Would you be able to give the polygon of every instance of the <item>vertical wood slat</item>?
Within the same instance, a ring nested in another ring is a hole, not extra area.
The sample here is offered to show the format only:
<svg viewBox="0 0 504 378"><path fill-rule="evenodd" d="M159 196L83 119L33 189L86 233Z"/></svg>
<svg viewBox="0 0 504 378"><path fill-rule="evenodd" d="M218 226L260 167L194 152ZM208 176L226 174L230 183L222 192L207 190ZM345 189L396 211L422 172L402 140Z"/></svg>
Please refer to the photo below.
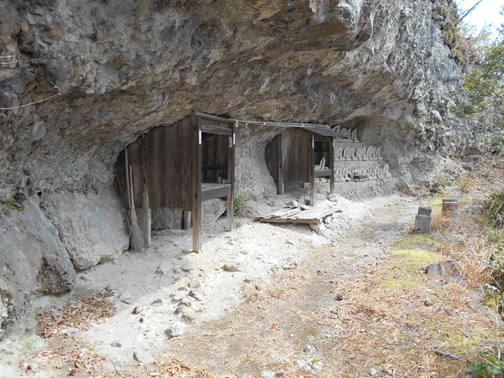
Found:
<svg viewBox="0 0 504 378"><path fill-rule="evenodd" d="M148 133L141 136L142 166L142 174L141 178L142 184L142 200L143 222L143 230L145 245L148 246L151 244L151 213L149 197L149 189L148 174L150 166L149 161L149 154Z"/></svg>
<svg viewBox="0 0 504 378"><path fill-rule="evenodd" d="M189 226L189 211L193 222L193 249L199 253L201 249L202 162L203 147L200 141L200 131L204 121L207 126L207 130L211 135L212 140L205 155L209 164L217 167L221 165L225 171L227 166L227 175L221 175L227 179L231 189L227 196L228 204L228 229L232 228L233 218L235 153L234 132L234 123L227 120L216 121L212 118L207 119L200 114L194 114L170 126L156 127L127 147L117 160L123 165L116 170L123 172L117 174L125 177L117 179L117 186L121 189L121 181L126 181L125 176L131 165L133 181L133 190L135 206L142 204L143 209L147 210L165 207L170 208L180 208L184 210L183 223L185 227ZM148 222L150 218L148 211L144 219ZM150 226L145 223L144 227L145 233ZM129 161L125 162L125 151L128 155ZM211 178L216 181L218 171Z"/></svg>
<svg viewBox="0 0 504 378"><path fill-rule="evenodd" d="M142 202L142 190L143 186L141 178L143 177L142 172L142 159L141 142L137 141L127 146L128 158L128 164L131 168L132 173L130 179L132 185L133 199L133 203L135 207L139 207Z"/></svg>
<svg viewBox="0 0 504 378"><path fill-rule="evenodd" d="M227 159L228 161L228 181L231 186L230 191L227 197L227 230L230 231L232 230L234 217L234 184L235 162L235 128L233 124L232 129L232 134L229 138L228 155Z"/></svg>
<svg viewBox="0 0 504 378"><path fill-rule="evenodd" d="M183 210L182 213L182 229L184 230L188 230L191 226L191 212L189 211Z"/></svg>
<svg viewBox="0 0 504 378"><path fill-rule="evenodd" d="M162 150L163 146L160 142L164 140L163 136L164 130L159 127L150 130L148 141L149 145L150 161L149 171L147 173L147 178L149 185L149 193L150 207L156 209L162 207L161 195L162 191L161 173L162 167L162 157L163 159Z"/></svg>
<svg viewBox="0 0 504 378"><path fill-rule="evenodd" d="M335 166L334 161L335 163L334 156L334 140L331 136L331 138L329 138L329 146L330 144L329 153L329 168L331 169L330 182L330 194L334 193L335 175Z"/></svg>
<svg viewBox="0 0 504 378"><path fill-rule="evenodd" d="M283 163L284 159L282 145L282 134L278 134L277 147L277 155L282 154L277 158L278 172L278 193L280 194L284 194L285 190L284 171L284 165Z"/></svg>
<svg viewBox="0 0 504 378"><path fill-rule="evenodd" d="M277 188L277 192L279 195L279 177L278 173L279 159L279 154L278 145L279 147L278 138L280 137L280 133L272 139L266 146L265 151L265 158L267 167L274 181Z"/></svg>
<svg viewBox="0 0 504 378"><path fill-rule="evenodd" d="M315 190L314 186L315 182L315 172L314 151L314 137L312 134L310 138L309 137L310 149L311 151L309 160L310 164L310 175L309 179L310 185L310 205L313 206L315 205Z"/></svg>
<svg viewBox="0 0 504 378"><path fill-rule="evenodd" d="M201 179L201 165L202 151L201 128L200 119L196 118L192 128L193 132L192 140L193 150L192 168L193 172L192 191L192 211L193 235L193 251L199 253L201 250Z"/></svg>

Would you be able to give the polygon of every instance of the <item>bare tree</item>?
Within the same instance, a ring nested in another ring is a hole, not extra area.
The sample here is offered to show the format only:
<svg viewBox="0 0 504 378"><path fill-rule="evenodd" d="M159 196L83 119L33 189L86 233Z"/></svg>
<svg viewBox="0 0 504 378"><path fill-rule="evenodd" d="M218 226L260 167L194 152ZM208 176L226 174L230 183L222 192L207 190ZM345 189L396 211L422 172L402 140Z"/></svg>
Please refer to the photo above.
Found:
<svg viewBox="0 0 504 378"><path fill-rule="evenodd" d="M474 5L464 12L460 14L458 22L458 24L462 22L464 18L465 18L469 15L480 5L483 0L478 0ZM462 2L458 4L459 8L462 3Z"/></svg>

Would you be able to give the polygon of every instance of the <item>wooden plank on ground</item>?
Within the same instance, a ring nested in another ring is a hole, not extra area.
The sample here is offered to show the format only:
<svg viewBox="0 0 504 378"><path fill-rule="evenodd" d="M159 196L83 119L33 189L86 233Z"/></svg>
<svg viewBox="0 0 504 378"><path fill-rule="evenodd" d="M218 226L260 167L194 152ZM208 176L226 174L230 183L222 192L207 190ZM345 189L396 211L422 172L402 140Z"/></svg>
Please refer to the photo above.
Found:
<svg viewBox="0 0 504 378"><path fill-rule="evenodd" d="M335 213L341 212L342 211L337 209L331 208L310 208L307 210L303 210L300 208L295 208L293 209L283 209L275 212L263 217L259 217L257 220L264 223L292 223L313 224L317 224L323 221L324 218Z"/></svg>
<svg viewBox="0 0 504 378"><path fill-rule="evenodd" d="M289 217L289 218L293 218L300 219L304 218L308 219L317 218L321 219L334 213L339 210L332 208L311 208L300 213Z"/></svg>
<svg viewBox="0 0 504 378"><path fill-rule="evenodd" d="M276 211L270 214L263 218L271 218L288 217L296 214L302 211L302 209L298 207L291 209L284 209Z"/></svg>

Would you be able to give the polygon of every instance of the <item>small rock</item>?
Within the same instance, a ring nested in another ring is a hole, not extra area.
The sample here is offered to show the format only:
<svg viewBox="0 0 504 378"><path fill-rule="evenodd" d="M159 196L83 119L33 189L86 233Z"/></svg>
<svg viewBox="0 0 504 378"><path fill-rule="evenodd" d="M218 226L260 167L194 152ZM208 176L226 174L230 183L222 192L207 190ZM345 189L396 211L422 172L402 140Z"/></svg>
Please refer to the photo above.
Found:
<svg viewBox="0 0 504 378"><path fill-rule="evenodd" d="M160 266L159 265L155 272L155 274L164 275L165 275L165 273L164 269Z"/></svg>
<svg viewBox="0 0 504 378"><path fill-rule="evenodd" d="M462 168L468 171L473 171L474 169L472 165L465 163L462 166Z"/></svg>
<svg viewBox="0 0 504 378"><path fill-rule="evenodd" d="M312 231L314 231L318 234L320 235L324 233L327 229L327 227L322 223L318 223L320 224L310 224L309 227Z"/></svg>
<svg viewBox="0 0 504 378"><path fill-rule="evenodd" d="M155 362L155 359L150 355L148 353L135 351L133 354L133 359L139 363L148 364Z"/></svg>
<svg viewBox="0 0 504 378"><path fill-rule="evenodd" d="M125 293L123 293L120 298L121 302L128 304L130 304L132 300L131 294L127 292Z"/></svg>
<svg viewBox="0 0 504 378"><path fill-rule="evenodd" d="M114 341L109 344L113 347L120 347L122 346L118 341Z"/></svg>
<svg viewBox="0 0 504 378"><path fill-rule="evenodd" d="M172 338L180 336L184 334L187 328L187 324L180 322L176 322L172 324L164 331L165 335L169 338Z"/></svg>
<svg viewBox="0 0 504 378"><path fill-rule="evenodd" d="M189 292L189 296L199 301L202 301L203 297L199 292L192 289Z"/></svg>
<svg viewBox="0 0 504 378"><path fill-rule="evenodd" d="M459 282L464 281L463 276L459 268L459 264L455 261L446 261L444 262L430 265L425 268L425 272L430 275L445 276L455 281Z"/></svg>
<svg viewBox="0 0 504 378"><path fill-rule="evenodd" d="M228 262L230 263L225 263L222 268L224 271L231 272L239 272L238 264L234 262Z"/></svg>
<svg viewBox="0 0 504 378"><path fill-rule="evenodd" d="M435 121L439 124L441 124L443 121L443 119L439 112L435 110L432 110L431 113Z"/></svg>
<svg viewBox="0 0 504 378"><path fill-rule="evenodd" d="M308 353L310 353L314 351L314 348L310 345L306 345L303 350L303 352Z"/></svg>
<svg viewBox="0 0 504 378"><path fill-rule="evenodd" d="M312 368L309 363L301 360L298 360L297 363L299 369L305 372L313 374L317 374L316 373Z"/></svg>
<svg viewBox="0 0 504 378"><path fill-rule="evenodd" d="M179 302L179 306L192 307L192 302L190 298L188 297L183 297Z"/></svg>
<svg viewBox="0 0 504 378"><path fill-rule="evenodd" d="M185 288L179 288L177 291L171 294L172 300L172 302L178 302L184 298L189 294L189 290Z"/></svg>
<svg viewBox="0 0 504 378"><path fill-rule="evenodd" d="M335 297L336 302L337 301L341 301L343 300L343 296L341 294L337 294Z"/></svg>
<svg viewBox="0 0 504 378"><path fill-rule="evenodd" d="M297 263L295 262L291 262L287 263L281 266L285 270L292 270L297 268Z"/></svg>
<svg viewBox="0 0 504 378"><path fill-rule="evenodd" d="M95 281L86 275L82 275L78 278L80 278L80 280L87 282L91 282L89 283L95 282Z"/></svg>
<svg viewBox="0 0 504 378"><path fill-rule="evenodd" d="M163 304L163 303L162 299L159 298L155 300L150 304L153 305L159 305Z"/></svg>
<svg viewBox="0 0 504 378"><path fill-rule="evenodd" d="M332 195L331 193L328 197L328 200L332 202L338 202L338 195L334 193Z"/></svg>
<svg viewBox="0 0 504 378"><path fill-rule="evenodd" d="M188 287L191 288L199 288L204 285L202 284L204 283L201 278L195 277L197 278L191 278L188 283Z"/></svg>
<svg viewBox="0 0 504 378"><path fill-rule="evenodd" d="M132 311L131 313L134 314L138 314L142 312L142 310L140 306L136 306Z"/></svg>
<svg viewBox="0 0 504 378"><path fill-rule="evenodd" d="M302 371L313 374L318 374L323 371L325 366L324 366L323 362L320 361L315 359L310 360L312 361L305 361L299 360L297 361L298 365L298 366Z"/></svg>
<svg viewBox="0 0 504 378"><path fill-rule="evenodd" d="M71 336L76 336L79 332L80 331L76 328L69 328L61 331L61 333L62 333L68 336L73 337Z"/></svg>
<svg viewBox="0 0 504 378"><path fill-rule="evenodd" d="M424 305L429 307L432 306L433 306L434 302L430 299L426 299L424 302Z"/></svg>
<svg viewBox="0 0 504 378"><path fill-rule="evenodd" d="M325 366L323 362L321 361L312 361L310 364L315 372L317 374L321 373L324 369Z"/></svg>
<svg viewBox="0 0 504 378"><path fill-rule="evenodd" d="M179 306L175 312L175 314L179 316L182 321L189 324L192 324L195 320L197 316L196 312L192 309L188 307L184 306Z"/></svg>
<svg viewBox="0 0 504 378"><path fill-rule="evenodd" d="M369 374L374 377L375 376L378 374L378 370L374 368L372 368L369 370Z"/></svg>
<svg viewBox="0 0 504 378"><path fill-rule="evenodd" d="M274 378L276 375L277 374L273 371L263 371L260 373L260 377L263 378Z"/></svg>

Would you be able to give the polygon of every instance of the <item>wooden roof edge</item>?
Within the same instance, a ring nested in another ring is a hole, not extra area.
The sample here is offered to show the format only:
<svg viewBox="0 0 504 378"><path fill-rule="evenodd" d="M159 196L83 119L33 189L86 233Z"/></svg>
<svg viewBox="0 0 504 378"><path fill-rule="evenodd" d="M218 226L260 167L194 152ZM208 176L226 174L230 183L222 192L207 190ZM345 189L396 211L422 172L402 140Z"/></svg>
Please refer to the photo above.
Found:
<svg viewBox="0 0 504 378"><path fill-rule="evenodd" d="M326 124L306 123L272 122L268 122L241 120L233 118L225 118L198 111L193 111L193 114L203 118L220 122L235 123L240 124L238 123L251 124L261 126L273 127L286 128L301 128L318 135L332 137L338 137L339 135L332 130L330 126Z"/></svg>
<svg viewBox="0 0 504 378"><path fill-rule="evenodd" d="M199 117L219 122L235 123L236 121L236 119L230 118L225 118L197 111L193 111L193 114Z"/></svg>

